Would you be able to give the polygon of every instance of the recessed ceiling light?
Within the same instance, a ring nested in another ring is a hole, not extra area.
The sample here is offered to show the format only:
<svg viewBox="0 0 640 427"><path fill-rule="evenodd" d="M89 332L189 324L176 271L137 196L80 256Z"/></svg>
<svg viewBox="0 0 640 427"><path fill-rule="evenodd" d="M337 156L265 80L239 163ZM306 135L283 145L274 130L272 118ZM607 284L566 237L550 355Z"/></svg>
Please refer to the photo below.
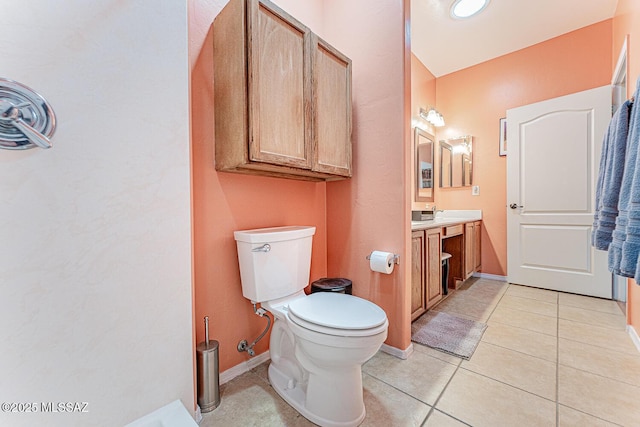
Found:
<svg viewBox="0 0 640 427"><path fill-rule="evenodd" d="M489 4L489 0L455 0L450 9L450 13L453 18L458 19L465 19L475 15L482 11Z"/></svg>

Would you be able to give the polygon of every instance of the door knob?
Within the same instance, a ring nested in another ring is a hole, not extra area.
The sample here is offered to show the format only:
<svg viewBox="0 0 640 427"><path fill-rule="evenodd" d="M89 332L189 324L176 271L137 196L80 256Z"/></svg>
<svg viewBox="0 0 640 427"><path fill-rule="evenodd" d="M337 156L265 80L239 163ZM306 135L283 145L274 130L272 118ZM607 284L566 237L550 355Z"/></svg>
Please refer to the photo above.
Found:
<svg viewBox="0 0 640 427"><path fill-rule="evenodd" d="M523 208L523 206L515 204L516 203L513 203L508 206L512 209L520 208Z"/></svg>

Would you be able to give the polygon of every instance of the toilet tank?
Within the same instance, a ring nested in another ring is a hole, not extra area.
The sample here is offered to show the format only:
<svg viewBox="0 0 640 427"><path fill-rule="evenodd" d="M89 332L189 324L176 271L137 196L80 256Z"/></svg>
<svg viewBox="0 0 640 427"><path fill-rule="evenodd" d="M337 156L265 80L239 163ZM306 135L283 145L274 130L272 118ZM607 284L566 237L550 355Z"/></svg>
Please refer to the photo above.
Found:
<svg viewBox="0 0 640 427"><path fill-rule="evenodd" d="M309 282L312 240L316 227L304 226L286 226L251 230L235 231L234 235L237 246L243 296L253 302L263 302L285 297L293 294L305 288Z"/></svg>

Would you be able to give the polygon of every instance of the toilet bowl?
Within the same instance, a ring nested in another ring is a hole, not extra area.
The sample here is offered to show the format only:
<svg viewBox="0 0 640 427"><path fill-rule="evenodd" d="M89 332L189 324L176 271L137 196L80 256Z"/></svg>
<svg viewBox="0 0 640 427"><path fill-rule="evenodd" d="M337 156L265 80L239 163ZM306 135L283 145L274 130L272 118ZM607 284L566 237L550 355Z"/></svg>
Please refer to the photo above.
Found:
<svg viewBox="0 0 640 427"><path fill-rule="evenodd" d="M238 247L243 295L254 303L260 302L263 308L272 313L275 319L270 340L270 353L269 380L278 394L301 414L311 421L322 426L336 427L358 426L366 415L363 398L361 366L377 352L387 336L388 322L385 311L371 302L352 295L336 293L314 293L307 296L303 290L308 284L311 253L311 239L315 231L315 227L277 227L234 232Z"/></svg>
<svg viewBox="0 0 640 427"><path fill-rule="evenodd" d="M276 319L270 342L271 364L269 368L269 378L274 388L282 398L312 422L324 426L358 426L366 415L363 399L361 366L377 352L387 336L388 322L383 310L366 300L345 294L327 293L316 293L308 296L299 297L275 308L266 303L262 306L275 315ZM354 314L337 319L331 313ZM364 317L362 311L368 311Z"/></svg>

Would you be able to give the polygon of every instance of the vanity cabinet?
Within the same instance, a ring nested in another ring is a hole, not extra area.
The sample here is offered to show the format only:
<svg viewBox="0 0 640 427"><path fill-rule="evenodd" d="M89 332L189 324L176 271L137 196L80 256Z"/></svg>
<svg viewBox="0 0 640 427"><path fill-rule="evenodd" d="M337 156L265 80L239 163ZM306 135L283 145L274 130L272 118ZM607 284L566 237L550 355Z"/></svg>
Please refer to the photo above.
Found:
<svg viewBox="0 0 640 427"><path fill-rule="evenodd" d="M425 253L426 261L426 277L427 299L426 304L428 310L430 308L442 299L442 286L441 275L442 271L441 250L441 241L442 233L440 228L425 230L425 243L426 249Z"/></svg>
<svg viewBox="0 0 640 427"><path fill-rule="evenodd" d="M433 229L421 230L412 232L412 271L411 294L411 319L414 320L442 299L441 268L441 244L442 230L439 228L431 228Z"/></svg>
<svg viewBox="0 0 640 427"><path fill-rule="evenodd" d="M411 293L411 320L414 320L426 311L426 296L425 257L425 249L424 238L425 232L421 230L412 232L412 246Z"/></svg>
<svg viewBox="0 0 640 427"><path fill-rule="evenodd" d="M465 223L465 263L464 261L465 269L465 279L468 278L481 269L481 221L477 221L473 222Z"/></svg>
<svg viewBox="0 0 640 427"><path fill-rule="evenodd" d="M231 0L215 19L213 27L214 93L215 123L215 170L319 181L351 177L351 115L351 61L277 6L267 0Z"/></svg>

